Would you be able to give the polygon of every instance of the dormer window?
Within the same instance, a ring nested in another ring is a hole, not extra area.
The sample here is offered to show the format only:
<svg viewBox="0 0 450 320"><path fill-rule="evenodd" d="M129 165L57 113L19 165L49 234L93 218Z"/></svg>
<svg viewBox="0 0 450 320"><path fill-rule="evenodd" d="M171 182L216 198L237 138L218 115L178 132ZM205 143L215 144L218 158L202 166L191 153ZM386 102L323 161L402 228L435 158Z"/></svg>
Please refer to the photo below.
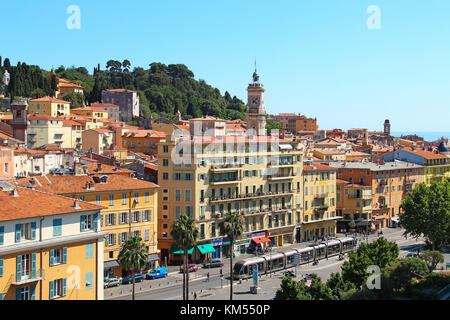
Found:
<svg viewBox="0 0 450 320"><path fill-rule="evenodd" d="M99 178L100 182L100 183L105 184L107 183L108 176L104 175Z"/></svg>

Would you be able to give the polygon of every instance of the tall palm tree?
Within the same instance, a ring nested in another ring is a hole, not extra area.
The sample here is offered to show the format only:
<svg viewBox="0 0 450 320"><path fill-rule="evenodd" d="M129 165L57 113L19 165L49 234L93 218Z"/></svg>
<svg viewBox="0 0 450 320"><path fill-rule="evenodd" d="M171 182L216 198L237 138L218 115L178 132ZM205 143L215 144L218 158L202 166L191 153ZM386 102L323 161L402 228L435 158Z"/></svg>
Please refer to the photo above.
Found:
<svg viewBox="0 0 450 320"><path fill-rule="evenodd" d="M235 212L228 212L225 216L223 222L221 222L221 227L222 229L229 239L230 243L230 285L230 300L232 300L233 294L233 267L234 241L238 239L242 236L244 228L242 216Z"/></svg>
<svg viewBox="0 0 450 320"><path fill-rule="evenodd" d="M195 225L195 221L190 217L185 215L181 215L180 217L175 220L172 226L171 236L175 241L179 247L183 248L184 261L183 280L183 300L189 300L189 282L188 259L188 249L196 244L200 236L199 231Z"/></svg>
<svg viewBox="0 0 450 320"><path fill-rule="evenodd" d="M135 275L136 271L142 270L146 265L148 261L148 251L145 246L140 237L130 236L123 244L120 252L118 258L120 266L124 269L129 270L131 269L132 275L132 299L135 300Z"/></svg>

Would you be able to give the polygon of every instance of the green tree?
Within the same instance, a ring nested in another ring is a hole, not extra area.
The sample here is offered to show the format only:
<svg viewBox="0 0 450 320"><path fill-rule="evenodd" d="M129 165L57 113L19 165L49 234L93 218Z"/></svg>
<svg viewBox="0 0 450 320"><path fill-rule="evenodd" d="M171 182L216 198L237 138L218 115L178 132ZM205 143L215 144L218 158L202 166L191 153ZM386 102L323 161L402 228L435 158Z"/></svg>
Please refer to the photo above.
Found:
<svg viewBox="0 0 450 320"><path fill-rule="evenodd" d="M311 283L308 289L308 293L311 295L314 300L336 300L337 298L333 293L332 289L322 282L321 278L316 274L312 274Z"/></svg>
<svg viewBox="0 0 450 320"><path fill-rule="evenodd" d="M407 286L409 281L415 276L424 276L430 272L425 262L419 258L415 257L409 257L407 258L403 258L386 267L383 271L383 276L388 278L394 290L399 290Z"/></svg>
<svg viewBox="0 0 450 320"><path fill-rule="evenodd" d="M242 236L244 228L242 218L238 213L234 212L228 212L225 216L223 222L219 223L219 228L223 231L222 233L226 234L230 242L230 300L234 299L233 298L233 260L234 250L233 252L234 245L234 241L238 239Z"/></svg>
<svg viewBox="0 0 450 320"><path fill-rule="evenodd" d="M403 200L401 207L404 211L400 216L400 223L405 229L405 235L409 234L417 238L423 236L430 242L433 250L439 249L447 244L450 238L450 179L446 179L443 183L432 182L430 186L423 183L417 185Z"/></svg>
<svg viewBox="0 0 450 320"><path fill-rule="evenodd" d="M188 249L196 244L199 237L199 231L195 225L195 221L190 217L186 215L182 215L175 220L172 226L171 235L179 247L183 248L184 261L183 284L183 300L189 300L189 283L188 260Z"/></svg>
<svg viewBox="0 0 450 320"><path fill-rule="evenodd" d="M275 129L282 130L283 128L282 124L277 121L268 120L267 122L266 120L266 126L267 134L270 135L271 131Z"/></svg>
<svg viewBox="0 0 450 320"><path fill-rule="evenodd" d="M387 241L384 237L381 237L370 243L361 243L356 252L349 252L349 260L342 265L342 275L344 280L349 281L359 288L365 283L369 275L367 272L367 268L371 265L375 265L382 269L398 259L399 251L398 245L394 242Z"/></svg>
<svg viewBox="0 0 450 320"><path fill-rule="evenodd" d="M119 263L122 268L132 272L132 299L135 300L135 275L136 271L141 271L146 265L148 261L148 250L147 250L144 242L141 242L142 239L139 237L132 236L123 243L118 257Z"/></svg>
<svg viewBox="0 0 450 320"><path fill-rule="evenodd" d="M435 269L438 263L443 263L444 261L444 256L440 253L442 252L436 251L427 250L422 252L418 257L425 261L431 273Z"/></svg>
<svg viewBox="0 0 450 320"><path fill-rule="evenodd" d="M342 299L342 295L343 293L355 288L354 284L348 281L345 281L342 276L340 272L335 272L337 273L332 273L326 283L327 287L331 289L333 295L339 299Z"/></svg>
<svg viewBox="0 0 450 320"><path fill-rule="evenodd" d="M33 90L30 94L30 96L34 99L36 99L44 97L46 94L43 89L39 88L37 88Z"/></svg>
<svg viewBox="0 0 450 320"><path fill-rule="evenodd" d="M52 74L51 81L51 86L52 96L55 96L55 92L58 90L57 83L56 75L54 74Z"/></svg>
<svg viewBox="0 0 450 320"><path fill-rule="evenodd" d="M289 276L283 277L279 290L278 288L275 295L275 300L313 300L312 296L308 292L306 285L302 282L296 282L293 278Z"/></svg>
<svg viewBox="0 0 450 320"><path fill-rule="evenodd" d="M131 64L129 60L125 59L122 63L122 67L124 68L124 72L126 70L128 72L131 66Z"/></svg>
<svg viewBox="0 0 450 320"><path fill-rule="evenodd" d="M83 106L84 104L84 96L82 93L76 92L68 92L70 93L66 93L61 99L67 101L69 101L71 104L71 108L79 108Z"/></svg>

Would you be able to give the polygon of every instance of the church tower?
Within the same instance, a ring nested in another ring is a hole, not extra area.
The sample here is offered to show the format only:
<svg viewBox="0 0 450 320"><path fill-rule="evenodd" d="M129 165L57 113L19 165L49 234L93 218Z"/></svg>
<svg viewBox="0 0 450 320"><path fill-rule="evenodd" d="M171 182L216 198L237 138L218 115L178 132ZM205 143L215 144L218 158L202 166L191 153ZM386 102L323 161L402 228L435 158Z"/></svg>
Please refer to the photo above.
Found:
<svg viewBox="0 0 450 320"><path fill-rule="evenodd" d="M253 74L253 83L249 84L247 89L248 93L248 100L246 112L247 122L247 130L254 130L258 136L266 136L266 113L264 105L264 85L259 83L259 76L256 69L256 62L255 64L255 71Z"/></svg>

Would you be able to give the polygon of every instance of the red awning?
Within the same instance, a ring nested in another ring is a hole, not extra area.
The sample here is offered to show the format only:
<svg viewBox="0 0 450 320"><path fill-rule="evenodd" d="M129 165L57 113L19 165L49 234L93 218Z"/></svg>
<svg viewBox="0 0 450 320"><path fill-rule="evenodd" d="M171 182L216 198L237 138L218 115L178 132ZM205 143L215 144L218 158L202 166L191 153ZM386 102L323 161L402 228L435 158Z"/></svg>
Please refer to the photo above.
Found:
<svg viewBox="0 0 450 320"><path fill-rule="evenodd" d="M252 242L253 241L257 244L261 243L262 242L270 242L271 240L266 237L258 237L256 238L252 238Z"/></svg>
<svg viewBox="0 0 450 320"><path fill-rule="evenodd" d="M272 241L268 238L266 237L262 237L260 238L261 242L270 242Z"/></svg>
<svg viewBox="0 0 450 320"><path fill-rule="evenodd" d="M259 244L261 242L261 238L252 238L252 242L253 241L257 244Z"/></svg>

